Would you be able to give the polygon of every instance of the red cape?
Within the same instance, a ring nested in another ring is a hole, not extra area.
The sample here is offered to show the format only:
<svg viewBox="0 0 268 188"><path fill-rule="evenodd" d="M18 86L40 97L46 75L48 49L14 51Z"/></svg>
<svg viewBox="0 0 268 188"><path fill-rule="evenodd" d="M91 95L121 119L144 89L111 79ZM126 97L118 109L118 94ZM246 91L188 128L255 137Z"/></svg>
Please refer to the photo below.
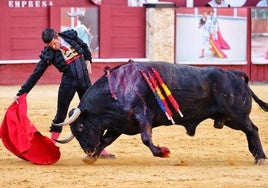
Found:
<svg viewBox="0 0 268 188"><path fill-rule="evenodd" d="M221 48L222 49L226 49L227 50L231 49L229 45L224 39L220 31L217 32L218 40L217 40L219 44L219 45Z"/></svg>
<svg viewBox="0 0 268 188"><path fill-rule="evenodd" d="M31 162L35 164L52 164L58 161L60 157L60 152L58 147L47 137L42 135L28 118L27 115L27 110L26 93L18 98L18 102L13 102L8 108L0 128L0 136L5 147L11 152L20 158Z"/></svg>

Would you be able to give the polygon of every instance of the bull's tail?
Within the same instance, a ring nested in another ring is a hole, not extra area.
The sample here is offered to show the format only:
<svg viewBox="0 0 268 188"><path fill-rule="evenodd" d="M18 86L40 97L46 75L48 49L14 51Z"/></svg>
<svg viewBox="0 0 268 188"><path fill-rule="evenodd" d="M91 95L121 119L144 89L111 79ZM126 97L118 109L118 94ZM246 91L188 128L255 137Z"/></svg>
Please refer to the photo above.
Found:
<svg viewBox="0 0 268 188"><path fill-rule="evenodd" d="M246 84L248 84L249 79L248 75L244 72L238 70L230 69L232 70L228 70L230 71L242 79L243 79Z"/></svg>
<svg viewBox="0 0 268 188"><path fill-rule="evenodd" d="M250 89L252 96L252 97L257 104L266 112L268 111L268 103L267 103L263 101Z"/></svg>
<svg viewBox="0 0 268 188"><path fill-rule="evenodd" d="M266 112L268 111L268 103L267 103L263 101L249 88L251 92L252 97L257 104ZM246 84L248 84L249 78L247 74L241 71L237 70L229 70L233 73L238 76L242 79L243 79Z"/></svg>

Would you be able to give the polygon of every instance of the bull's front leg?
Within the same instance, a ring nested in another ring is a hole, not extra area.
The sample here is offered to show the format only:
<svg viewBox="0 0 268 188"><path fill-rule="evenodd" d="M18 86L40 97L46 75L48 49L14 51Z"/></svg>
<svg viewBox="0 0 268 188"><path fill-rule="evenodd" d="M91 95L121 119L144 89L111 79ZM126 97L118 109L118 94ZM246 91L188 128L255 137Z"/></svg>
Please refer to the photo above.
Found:
<svg viewBox="0 0 268 188"><path fill-rule="evenodd" d="M169 157L170 151L167 147L163 147L157 146L154 145L151 138L152 138L152 126L150 122L144 117L143 118L139 118L139 123L141 135L141 138L144 144L148 147L149 147L154 156L159 157Z"/></svg>
<svg viewBox="0 0 268 188"><path fill-rule="evenodd" d="M122 134L120 129L114 129L112 130L108 129L101 140L99 145L96 150L96 153L94 157L99 157L101 153L106 147L112 143Z"/></svg>

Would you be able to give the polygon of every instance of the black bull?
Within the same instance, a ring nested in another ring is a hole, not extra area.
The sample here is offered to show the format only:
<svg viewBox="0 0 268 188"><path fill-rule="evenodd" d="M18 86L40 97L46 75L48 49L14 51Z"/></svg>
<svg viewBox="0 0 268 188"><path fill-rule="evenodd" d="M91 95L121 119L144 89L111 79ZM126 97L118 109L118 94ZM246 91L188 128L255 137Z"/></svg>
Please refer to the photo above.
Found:
<svg viewBox="0 0 268 188"><path fill-rule="evenodd" d="M221 128L225 125L233 129L243 131L247 137L249 150L255 158L255 163L259 164L263 163L266 157L262 147L257 128L249 117L252 106L252 98L256 101L263 110L268 111L268 104L259 99L248 86L248 76L244 73L240 71L230 70L223 70L213 67L203 68L199 68L191 66L178 65L162 62L148 62L140 63L130 62L130 63L110 69L89 88L81 100L78 108L71 110L69 119L64 122L56 125L59 126L69 124L73 135L79 142L81 147L90 158L97 159L103 149L117 139L121 134L134 135L140 133L144 144L149 147L154 156L161 157L168 157L169 151L167 148L154 145L151 138L152 134L152 128L164 125L170 125L173 123L184 126L188 135L194 136L197 126L204 120L209 118L214 119L214 128ZM154 69L159 73L163 81L162 85L167 86L160 89L162 96L157 93L157 88L152 84L158 82L159 89L161 85L152 70ZM176 100L182 115L171 105L175 101L168 100L168 95L173 95ZM165 112L161 107L161 101L168 105ZM66 143L71 140L69 138L58 142ZM168 108L172 114L169 119L167 113Z"/></svg>

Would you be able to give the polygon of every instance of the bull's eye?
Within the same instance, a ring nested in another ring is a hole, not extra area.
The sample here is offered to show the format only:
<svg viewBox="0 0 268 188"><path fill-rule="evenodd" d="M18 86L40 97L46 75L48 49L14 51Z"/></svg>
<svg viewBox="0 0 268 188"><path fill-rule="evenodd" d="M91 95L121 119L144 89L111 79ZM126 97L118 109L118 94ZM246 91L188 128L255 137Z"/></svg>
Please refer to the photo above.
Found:
<svg viewBox="0 0 268 188"><path fill-rule="evenodd" d="M81 123L80 123L77 128L78 133L79 132L82 132L84 129L84 125Z"/></svg>

